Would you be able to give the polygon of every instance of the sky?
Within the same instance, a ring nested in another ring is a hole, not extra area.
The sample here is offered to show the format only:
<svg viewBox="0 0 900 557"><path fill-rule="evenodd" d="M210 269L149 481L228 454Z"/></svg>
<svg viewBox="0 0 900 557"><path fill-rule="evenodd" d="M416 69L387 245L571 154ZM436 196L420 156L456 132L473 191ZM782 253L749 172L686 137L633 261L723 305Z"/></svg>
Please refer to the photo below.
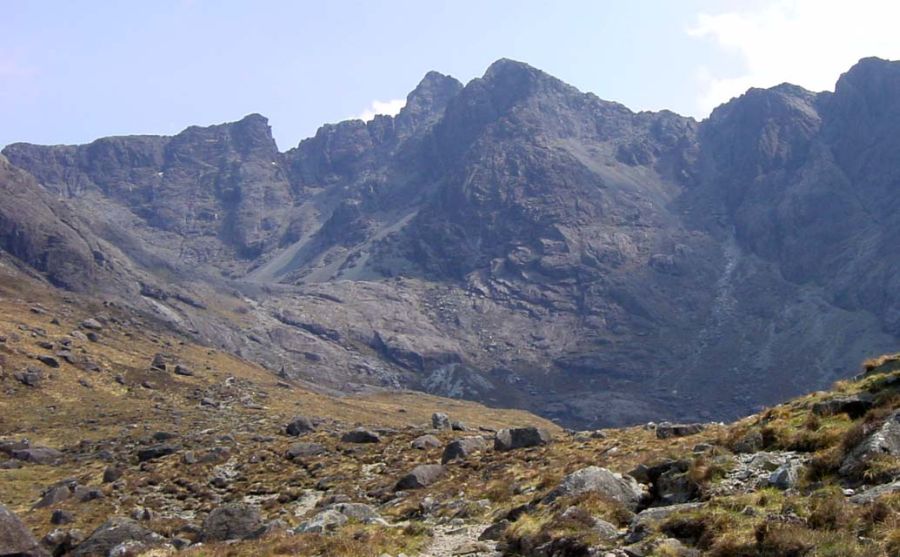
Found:
<svg viewBox="0 0 900 557"><path fill-rule="evenodd" d="M765 87L788 81L816 91L832 89L839 75L864 56L900 59L900 3L895 0L544 0L331 0L327 1L136 0L127 2L82 0L2 0L0 24L0 145L21 141L48 144L84 143L108 135L177 133L188 126L234 121L252 112L267 116L280 149L290 149L324 123L396 113L427 70L436 70L466 82L481 75L495 59L510 58L529 63L581 89L637 110L667 109L702 120L716 106L754 86Z"/></svg>

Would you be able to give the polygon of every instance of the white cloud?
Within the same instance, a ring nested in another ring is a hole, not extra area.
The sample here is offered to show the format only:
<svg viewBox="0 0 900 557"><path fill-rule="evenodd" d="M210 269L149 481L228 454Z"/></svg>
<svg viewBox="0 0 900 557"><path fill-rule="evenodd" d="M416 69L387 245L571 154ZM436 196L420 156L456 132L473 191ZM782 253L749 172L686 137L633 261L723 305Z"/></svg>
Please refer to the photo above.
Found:
<svg viewBox="0 0 900 557"><path fill-rule="evenodd" d="M395 116L406 104L406 99L394 99L386 101L375 100L364 110L352 118L366 121L370 121L377 115L384 115Z"/></svg>
<svg viewBox="0 0 900 557"><path fill-rule="evenodd" d="M744 64L740 71L730 75L721 75L704 66L697 69L697 75L702 91L697 101L698 115L705 116L716 106L744 92L751 87L770 87L787 81L815 91L832 90L838 76L863 57L874 56L890 59L900 59L900 34L897 30L897 23L900 19L900 2L892 0L772 0L757 8L712 14L698 13L695 24L687 30L688 34L698 38L711 40L721 48L738 56Z"/></svg>

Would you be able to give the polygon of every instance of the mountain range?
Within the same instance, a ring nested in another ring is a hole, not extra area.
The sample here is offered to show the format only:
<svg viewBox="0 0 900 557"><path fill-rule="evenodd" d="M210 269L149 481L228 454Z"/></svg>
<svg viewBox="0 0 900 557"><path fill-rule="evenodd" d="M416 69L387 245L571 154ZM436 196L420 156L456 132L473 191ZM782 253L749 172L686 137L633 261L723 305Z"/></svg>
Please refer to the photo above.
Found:
<svg viewBox="0 0 900 557"><path fill-rule="evenodd" d="M719 107L701 122L668 111L642 112L584 93L527 64L503 59L467 84L431 71L411 93L399 114L327 125L292 149L280 152L265 118L254 113L234 123L188 128L177 135L110 137L79 146L8 145L0 158L0 262L59 288L131 308L210 347L217 347L329 394L404 388L529 410L567 426L590 428L664 419L688 421L733 418L836 380L868 355L897 350L900 328L900 63L868 57L839 77L834 92L814 93L790 84L749 91Z"/></svg>

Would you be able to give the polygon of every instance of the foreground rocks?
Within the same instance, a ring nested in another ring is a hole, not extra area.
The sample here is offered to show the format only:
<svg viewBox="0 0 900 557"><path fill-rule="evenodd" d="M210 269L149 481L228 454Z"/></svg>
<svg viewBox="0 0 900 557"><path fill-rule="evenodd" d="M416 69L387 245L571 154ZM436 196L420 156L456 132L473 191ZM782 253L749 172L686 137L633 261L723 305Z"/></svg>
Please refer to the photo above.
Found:
<svg viewBox="0 0 900 557"><path fill-rule="evenodd" d="M27 527L8 509L0 504L0 555L9 556L32 557L49 557L48 553L42 549Z"/></svg>
<svg viewBox="0 0 900 557"><path fill-rule="evenodd" d="M132 519L117 517L108 520L89 535L85 541L78 545L71 553L73 557L95 557L99 555L110 555L114 549L123 544L129 544L133 549L148 548L162 543L164 538L142 526Z"/></svg>

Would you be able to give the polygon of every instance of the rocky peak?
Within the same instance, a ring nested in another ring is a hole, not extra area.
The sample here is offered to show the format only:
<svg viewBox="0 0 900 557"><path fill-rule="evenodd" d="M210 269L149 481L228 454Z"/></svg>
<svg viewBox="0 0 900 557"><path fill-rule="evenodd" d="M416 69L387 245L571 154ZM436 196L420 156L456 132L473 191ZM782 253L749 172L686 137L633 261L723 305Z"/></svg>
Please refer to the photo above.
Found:
<svg viewBox="0 0 900 557"><path fill-rule="evenodd" d="M746 93L716 108L711 115L701 126L701 135L708 151L721 167L726 167L730 176L738 177L732 182L741 183L744 178L781 169L791 168L801 163L808 151L810 142L821 126L821 118L817 109L817 95L800 87L788 84L783 84L767 89L753 88Z"/></svg>
<svg viewBox="0 0 900 557"><path fill-rule="evenodd" d="M434 124L442 115L449 101L461 91L463 86L459 81L452 77L433 71L429 71L416 88L409 94L405 105L396 118L397 127L407 133L411 133L416 129Z"/></svg>
<svg viewBox="0 0 900 557"><path fill-rule="evenodd" d="M278 149L272 134L267 118L255 113L246 116L239 121L230 125L231 136L238 150L244 154L256 153L269 155L278 153Z"/></svg>
<svg viewBox="0 0 900 557"><path fill-rule="evenodd" d="M889 196L900 174L896 166L885 166L882 161L895 160L900 150L900 136L895 132L900 124L900 62L883 60L876 58L865 58L838 79L834 94L828 99L826 109L829 121L824 134L836 159L843 169L859 187L869 190L871 209L877 211L881 208L891 211L897 208L884 203L885 196Z"/></svg>

